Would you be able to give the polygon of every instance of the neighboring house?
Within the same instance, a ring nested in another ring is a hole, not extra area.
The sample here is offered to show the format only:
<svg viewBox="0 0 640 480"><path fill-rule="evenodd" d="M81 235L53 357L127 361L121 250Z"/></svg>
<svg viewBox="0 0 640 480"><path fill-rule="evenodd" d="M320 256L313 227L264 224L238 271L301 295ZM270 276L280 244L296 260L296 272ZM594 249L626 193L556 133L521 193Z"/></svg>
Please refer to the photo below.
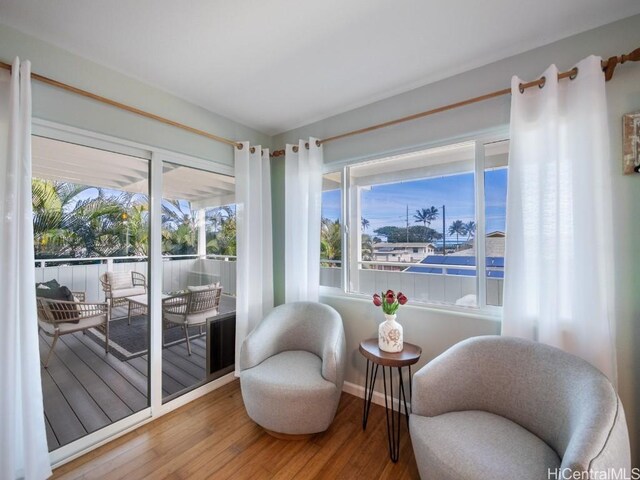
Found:
<svg viewBox="0 0 640 480"><path fill-rule="evenodd" d="M498 231L494 231L487 234L485 240L485 253L487 257L500 258L504 258L506 236L504 232ZM475 238L470 240L470 242L461 245L459 250L452 253L449 255L456 256L470 256L475 257Z"/></svg>
<svg viewBox="0 0 640 480"><path fill-rule="evenodd" d="M419 261L435 252L435 248L433 244L429 243L392 243L382 242L373 245L373 251L372 260L384 262L400 262L411 263Z"/></svg>

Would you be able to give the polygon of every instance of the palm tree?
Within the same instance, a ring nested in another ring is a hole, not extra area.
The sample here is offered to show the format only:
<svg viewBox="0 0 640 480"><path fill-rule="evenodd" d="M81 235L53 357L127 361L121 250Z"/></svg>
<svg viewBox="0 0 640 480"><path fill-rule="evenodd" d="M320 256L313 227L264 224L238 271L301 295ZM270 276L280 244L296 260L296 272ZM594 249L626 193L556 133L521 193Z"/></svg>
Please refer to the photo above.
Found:
<svg viewBox="0 0 640 480"><path fill-rule="evenodd" d="M371 261L373 256L373 244L372 237L367 234L363 234L361 241L361 261Z"/></svg>
<svg viewBox="0 0 640 480"><path fill-rule="evenodd" d="M361 217L361 222L362 230L365 231L369 228L370 224L369 220L363 217Z"/></svg>
<svg viewBox="0 0 640 480"><path fill-rule="evenodd" d="M76 242L71 231L67 228L73 218L70 212L73 201L77 199L78 195L90 187L76 185L68 183L33 178L32 183L32 198L34 242L36 256L51 255L73 256L73 249L72 244Z"/></svg>
<svg viewBox="0 0 640 480"><path fill-rule="evenodd" d="M232 207L228 206L220 207L213 210L223 210L228 216L223 216L217 225L214 220L214 226L215 232L211 233L212 238L207 242L207 253L235 256L237 252L236 235L236 218ZM209 218L209 213L206 217Z"/></svg>
<svg viewBox="0 0 640 480"><path fill-rule="evenodd" d="M322 218L321 229L321 258L328 260L339 260L341 257L341 233L339 220L332 220L328 218Z"/></svg>
<svg viewBox="0 0 640 480"><path fill-rule="evenodd" d="M426 227L430 225L433 220L437 219L439 212L437 208L433 206L429 208L424 208L416 210L416 214L414 214L414 218L416 223L422 222L425 227L425 242L429 241L428 240L428 231Z"/></svg>
<svg viewBox="0 0 640 480"><path fill-rule="evenodd" d="M448 233L451 235L456 234L456 250L459 246L459 235L463 235L467 234L466 224L460 220L456 220L450 225Z"/></svg>
<svg viewBox="0 0 640 480"><path fill-rule="evenodd" d="M473 237L475 236L476 228L476 224L474 221L470 221L464 225L468 236L467 237L467 241L468 241Z"/></svg>

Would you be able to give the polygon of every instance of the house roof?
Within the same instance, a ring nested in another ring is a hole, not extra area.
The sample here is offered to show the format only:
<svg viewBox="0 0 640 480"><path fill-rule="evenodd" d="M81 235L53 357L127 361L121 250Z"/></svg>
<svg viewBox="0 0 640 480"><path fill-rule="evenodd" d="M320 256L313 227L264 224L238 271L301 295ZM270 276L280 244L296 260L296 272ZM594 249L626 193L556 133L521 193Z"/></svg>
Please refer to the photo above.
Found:
<svg viewBox="0 0 640 480"><path fill-rule="evenodd" d="M41 179L66 182L134 193L148 193L149 180L149 161L145 159L37 136L33 136L32 142L33 176ZM163 167L163 198L190 201L194 208L227 205L235 202L235 177L228 176L164 162Z"/></svg>
<svg viewBox="0 0 640 480"><path fill-rule="evenodd" d="M476 276L476 269L456 269L455 266L476 266L476 261L475 256L449 255L429 255L420 262L421 264L438 265L447 266L446 270L446 274L450 275L469 276ZM487 271L487 277L492 278L504 278L504 257L487 257L486 261ZM412 266L403 271L411 273L419 273L442 274L445 268L439 268L431 266L427 267L416 266Z"/></svg>
<svg viewBox="0 0 640 480"><path fill-rule="evenodd" d="M490 237L488 234L485 240L485 252L487 257L504 257L505 253L505 242L506 238L504 236L500 237ZM462 247L466 246L468 247L452 253L449 256L475 256L476 252L475 247L475 239L472 239L470 243L462 245Z"/></svg>
<svg viewBox="0 0 640 480"><path fill-rule="evenodd" d="M421 248L419 247L425 248L430 246L433 247L435 246L431 243L423 243L411 242L393 243L381 242L373 245L373 249L388 248Z"/></svg>

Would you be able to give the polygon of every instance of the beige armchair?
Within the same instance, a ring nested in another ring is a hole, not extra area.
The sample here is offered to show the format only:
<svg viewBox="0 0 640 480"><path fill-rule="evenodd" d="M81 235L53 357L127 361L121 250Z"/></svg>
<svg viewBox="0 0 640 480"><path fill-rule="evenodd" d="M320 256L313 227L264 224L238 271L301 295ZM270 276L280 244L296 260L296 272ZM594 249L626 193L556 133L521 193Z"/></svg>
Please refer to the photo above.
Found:
<svg viewBox="0 0 640 480"><path fill-rule="evenodd" d="M85 292L72 292L77 301L65 301L40 297L37 297L37 309L39 329L49 336L54 338L48 354L44 363L44 368L48 368L48 364L58 339L62 335L69 334L80 331L84 331L90 328L98 328L102 330L105 336L105 353L108 353L109 345L109 309L107 303L85 303Z"/></svg>
<svg viewBox="0 0 640 480"><path fill-rule="evenodd" d="M591 470L597 475L610 471L631 473L629 440L623 407L613 386L601 372L580 358L548 345L511 337L482 336L466 340L452 347L418 371L413 378L413 397L411 403L410 434L419 471L423 479L456 480L570 478L594 478L587 473Z"/></svg>
<svg viewBox="0 0 640 480"><path fill-rule="evenodd" d="M110 307L116 307L127 303L127 297L145 294L147 290L146 278L143 274L133 271L124 271L122 272L107 272L101 275L99 279L103 290L105 294L105 301L109 302ZM129 322L130 324L131 313L129 311ZM130 302L128 307L131 308Z"/></svg>
<svg viewBox="0 0 640 480"><path fill-rule="evenodd" d="M165 328L168 328L180 326L184 331L187 346L188 354L191 355L191 348L188 328L196 326L203 327L206 323L207 319L218 314L218 310L222 289L222 287L213 287L207 288L189 287L193 289L186 292L171 296L163 300L163 317Z"/></svg>
<svg viewBox="0 0 640 480"><path fill-rule="evenodd" d="M346 343L342 319L339 313L330 306L313 302L294 302L276 307L267 315L245 339L242 346L239 360L242 397L249 417L271 434L279 438L300 439L327 430L333 421L341 397L347 360Z"/></svg>

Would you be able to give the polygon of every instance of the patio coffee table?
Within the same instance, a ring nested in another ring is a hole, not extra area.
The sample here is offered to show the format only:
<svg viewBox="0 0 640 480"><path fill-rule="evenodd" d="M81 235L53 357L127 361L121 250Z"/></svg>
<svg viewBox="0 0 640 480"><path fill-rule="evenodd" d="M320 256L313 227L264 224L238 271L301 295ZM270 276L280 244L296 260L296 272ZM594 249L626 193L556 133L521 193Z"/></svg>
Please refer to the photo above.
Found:
<svg viewBox="0 0 640 480"><path fill-rule="evenodd" d="M125 297L128 302L128 322L130 326L131 320L132 312L139 312L139 314L146 314L148 309L148 294L145 293L129 297ZM163 293L161 297L163 300L169 297L169 295Z"/></svg>

